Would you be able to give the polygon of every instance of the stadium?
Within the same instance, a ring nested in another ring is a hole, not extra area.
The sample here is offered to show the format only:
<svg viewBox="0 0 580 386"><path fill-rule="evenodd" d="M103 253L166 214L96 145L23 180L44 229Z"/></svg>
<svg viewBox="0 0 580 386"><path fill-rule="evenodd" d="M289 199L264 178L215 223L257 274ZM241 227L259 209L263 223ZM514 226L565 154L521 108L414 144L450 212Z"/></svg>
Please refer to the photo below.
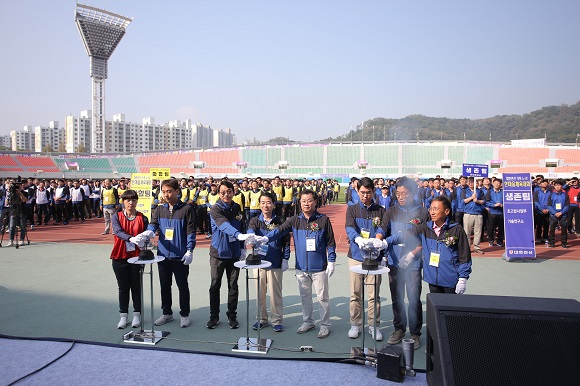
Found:
<svg viewBox="0 0 580 386"><path fill-rule="evenodd" d="M272 177L278 175L289 178L333 178L346 185L351 176L396 177L404 175L419 178L457 176L462 174L462 164L480 164L489 166L490 175L501 176L503 172L541 174L548 178L569 178L580 173L580 151L575 144L548 145L542 140L513 140L509 143L456 142L436 141L431 142L331 143L305 143L281 145L246 146L132 154L95 154L43 153L25 154L17 152L3 152L0 156L0 178L19 175L40 178L83 178L98 179L113 177L131 177L131 173L148 173L151 167L168 167L174 177L194 176L203 178L210 175L214 177Z"/></svg>

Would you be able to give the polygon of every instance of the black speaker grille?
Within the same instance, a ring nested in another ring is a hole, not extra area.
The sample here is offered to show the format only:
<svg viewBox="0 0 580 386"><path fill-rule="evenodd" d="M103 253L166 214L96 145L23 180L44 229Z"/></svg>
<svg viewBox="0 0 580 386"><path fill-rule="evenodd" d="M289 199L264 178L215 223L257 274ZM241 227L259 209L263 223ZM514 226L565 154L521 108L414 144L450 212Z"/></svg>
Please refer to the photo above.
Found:
<svg viewBox="0 0 580 386"><path fill-rule="evenodd" d="M450 352L447 357L451 359L455 385L580 385L580 320L560 317L551 317L516 315L443 311L446 328L441 329L447 333L442 338L448 340Z"/></svg>

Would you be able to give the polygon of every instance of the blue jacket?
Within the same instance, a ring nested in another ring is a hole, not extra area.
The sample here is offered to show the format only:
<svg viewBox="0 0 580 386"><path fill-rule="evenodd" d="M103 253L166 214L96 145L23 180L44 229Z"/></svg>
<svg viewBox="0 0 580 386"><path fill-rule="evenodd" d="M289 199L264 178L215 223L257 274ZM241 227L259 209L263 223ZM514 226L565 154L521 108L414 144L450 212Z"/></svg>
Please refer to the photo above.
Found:
<svg viewBox="0 0 580 386"><path fill-rule="evenodd" d="M354 205L361 201L357 191L353 188L350 185L347 189L347 205Z"/></svg>
<svg viewBox="0 0 580 386"><path fill-rule="evenodd" d="M470 188L466 185L464 189L460 184L459 186L457 186L455 190L456 196L456 207L454 211L459 212L465 212L465 203L462 199L466 197L466 195L464 191L465 190Z"/></svg>
<svg viewBox="0 0 580 386"><path fill-rule="evenodd" d="M272 241L284 236L290 232L293 232L294 247L296 258L296 269L305 272L320 272L326 270L327 262L336 262L336 246L332 226L329 217L316 211L307 220L303 213L290 217L280 226L266 235ZM315 251L307 251L307 239L314 239L315 247Z"/></svg>
<svg viewBox="0 0 580 386"><path fill-rule="evenodd" d="M552 191L548 198L547 207L551 217L555 215L556 213L561 212L563 216L568 213L569 207L569 198L565 191L560 191L558 194L556 191Z"/></svg>
<svg viewBox="0 0 580 386"><path fill-rule="evenodd" d="M348 238L350 242L347 256L361 262L364 260L359 247L354 241L357 237L361 236L361 228L368 228L370 232L369 238L375 238L378 234L382 235L384 240L386 233L386 220L384 217L386 212L383 207L373 202L367 208L361 203L347 207L345 225ZM381 258L380 254L377 259Z"/></svg>
<svg viewBox="0 0 580 386"><path fill-rule="evenodd" d="M196 244L196 233L193 209L189 206L184 204L179 200L173 207L172 213L170 213L168 203L159 206L153 211L151 221L146 229L156 232L159 229L159 238L157 255L163 256L167 259L181 259L188 250L192 252ZM173 235L172 239L167 239L166 236L168 228L173 228Z"/></svg>
<svg viewBox="0 0 580 386"><path fill-rule="evenodd" d="M488 209L490 214L495 215L501 215L503 214L503 188L496 192L492 187L487 193L485 197L485 205ZM498 207L494 207L496 203L501 203L502 206Z"/></svg>
<svg viewBox="0 0 580 386"><path fill-rule="evenodd" d="M383 197L382 192L380 195L376 196L375 197L377 204L386 209L390 207L392 202L392 200L391 195L387 195L386 197Z"/></svg>
<svg viewBox="0 0 580 386"><path fill-rule="evenodd" d="M244 214L242 208L236 203L232 201L231 206L225 203L220 199L212 207L210 211L210 215L212 231L212 236L210 250L210 256L223 260L227 260L232 259L239 260L243 246L243 242L237 240L237 236L241 233L244 225Z"/></svg>
<svg viewBox="0 0 580 386"><path fill-rule="evenodd" d="M387 239L389 243L388 250L388 265L397 266L400 259L420 245L420 239L417 237L407 238L404 243L393 242L393 239L413 228L419 224L430 220L430 216L428 210L422 207L416 202L409 206L403 207L398 204L388 209L385 214L385 220ZM421 260L416 260L408 267L417 270L421 268Z"/></svg>
<svg viewBox="0 0 580 386"><path fill-rule="evenodd" d="M473 215L482 215L483 205L476 202L477 201L484 201L485 196L482 190L476 187L476 200L472 200L465 204L465 213ZM472 196L474 192L469 188L462 191L466 194L462 198L463 200Z"/></svg>
<svg viewBox="0 0 580 386"><path fill-rule="evenodd" d="M262 259L271 262L272 264L271 268L281 268L282 259L289 260L290 256L289 235L288 235L280 239L268 242L266 255ZM264 221L263 213L250 219L247 231L247 233L252 233L262 237L267 234L271 228L275 228L281 225L283 222L282 218L273 215L269 227Z"/></svg>
<svg viewBox="0 0 580 386"><path fill-rule="evenodd" d="M546 189L545 193L541 188L534 190L533 195L534 208L535 212L539 214L542 213L542 210L548 209L547 206L549 197L551 193L550 191Z"/></svg>
<svg viewBox="0 0 580 386"><path fill-rule="evenodd" d="M411 233L420 237L422 246L423 268L423 278L427 283L449 288L455 288L459 278L464 278L468 279L471 272L472 262L469 241L465 232L461 225L446 221L438 238L433 229L433 222L431 221L419 225L410 230ZM431 252L439 253L439 262L437 267L430 264ZM453 238L451 245L447 246L445 239Z"/></svg>

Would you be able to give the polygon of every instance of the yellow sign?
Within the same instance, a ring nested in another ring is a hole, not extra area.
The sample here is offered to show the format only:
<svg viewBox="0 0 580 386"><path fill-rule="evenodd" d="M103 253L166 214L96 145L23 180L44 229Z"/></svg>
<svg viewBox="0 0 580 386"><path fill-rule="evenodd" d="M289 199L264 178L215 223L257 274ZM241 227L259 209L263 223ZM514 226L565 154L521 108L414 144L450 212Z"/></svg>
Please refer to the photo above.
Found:
<svg viewBox="0 0 580 386"><path fill-rule="evenodd" d="M131 189L136 191L138 195L139 199L136 208L140 212L150 220L151 220L151 211L152 179L152 175L149 173L133 173L131 177Z"/></svg>
<svg viewBox="0 0 580 386"><path fill-rule="evenodd" d="M150 173L152 181L153 180L157 180L162 181L170 178L170 168L150 168Z"/></svg>

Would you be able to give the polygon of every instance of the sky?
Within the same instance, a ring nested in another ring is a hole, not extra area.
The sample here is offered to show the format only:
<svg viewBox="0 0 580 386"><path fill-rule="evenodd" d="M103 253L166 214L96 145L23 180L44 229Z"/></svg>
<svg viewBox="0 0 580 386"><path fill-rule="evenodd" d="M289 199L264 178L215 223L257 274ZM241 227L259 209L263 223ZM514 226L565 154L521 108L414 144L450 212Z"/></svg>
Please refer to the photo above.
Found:
<svg viewBox="0 0 580 386"><path fill-rule="evenodd" d="M376 118L401 118L414 114L438 117L474 119L513 114L525 114L545 106L580 102L580 1L576 0L448 0L435 1L391 0L212 0L164 1L142 0L87 0L82 3L134 18L109 62L105 109L107 121L119 112L125 114L127 121L141 122L144 117L154 117L156 123L188 119L216 129L230 128L240 142L254 137L262 141L280 136L300 141L312 141L345 134L365 120ZM88 57L74 20L75 0L0 0L0 136L30 126L47 126L53 119L63 124L65 116L91 109L91 83Z"/></svg>

